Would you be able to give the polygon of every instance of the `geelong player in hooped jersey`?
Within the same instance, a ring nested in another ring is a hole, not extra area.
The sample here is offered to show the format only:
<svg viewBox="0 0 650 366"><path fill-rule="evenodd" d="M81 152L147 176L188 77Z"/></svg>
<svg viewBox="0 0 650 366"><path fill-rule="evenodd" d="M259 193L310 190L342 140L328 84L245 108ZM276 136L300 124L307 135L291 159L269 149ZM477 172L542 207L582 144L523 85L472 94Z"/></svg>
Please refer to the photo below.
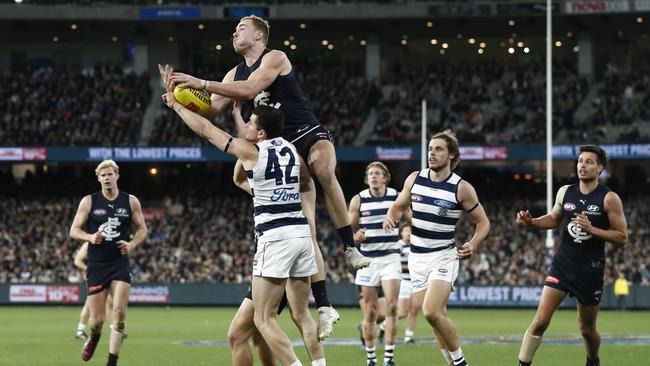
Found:
<svg viewBox="0 0 650 366"><path fill-rule="evenodd" d="M602 294L605 263L604 243L608 242L623 246L627 241L627 225L621 200L617 194L598 182L598 176L607 165L608 159L604 149L594 145L582 145L576 166L580 183L561 187L558 191L552 212L534 219L528 211L517 212L516 222L521 226L547 230L562 227L561 243L545 280L540 302L535 317L525 333L519 353L519 365L526 366L531 365L532 359L541 342L543 333L549 325L553 313L568 294L577 298L579 328L583 337L587 354L586 366L600 366L599 356L600 336L596 328L597 315Z"/></svg>
<svg viewBox="0 0 650 366"><path fill-rule="evenodd" d="M349 215L353 228L359 228L355 235L360 247L360 252L365 256L372 259L369 267L357 270L355 284L361 286L364 314L363 332L364 342L367 354L367 364L371 366L376 365L375 343L379 286L383 288L386 300L385 339L384 365L390 366L395 364L393 360L397 327L397 308L401 274L399 234L396 228L387 233L382 229L382 224L390 206L394 203L398 193L395 189L387 186L390 180L390 174L387 167L383 163L376 161L371 163L366 167L364 181L369 187L353 197L349 206Z"/></svg>
<svg viewBox="0 0 650 366"><path fill-rule="evenodd" d="M429 142L428 151L429 168L409 175L398 198L389 211L384 222L384 230L389 231L396 227L405 210L410 206L412 210L412 230L409 263L412 288L422 308L423 314L432 327L440 343L443 355L449 364L465 366L466 362L460 346L458 336L453 324L447 315L446 304L458 274L459 260L470 258L474 250L489 233L490 223L472 185L453 172L460 160L460 150L457 138L449 129L434 135ZM455 226L463 210L468 213L476 225L474 236L458 250L455 244Z"/></svg>
<svg viewBox="0 0 650 366"><path fill-rule="evenodd" d="M105 160L98 165L95 172L103 190L84 197L81 201L70 230L70 236L74 239L90 243L87 253L87 274L88 296L87 301L90 311L90 319L89 323L91 334L82 348L82 359L87 362L93 355L100 338L105 315L105 306L110 291L113 302L112 321L109 348L108 366L116 365L124 337L126 313L131 285L131 279L128 255L147 238L147 228L138 198L118 189L119 167L113 160ZM132 240L130 240L131 223L137 229Z"/></svg>
<svg viewBox="0 0 650 366"><path fill-rule="evenodd" d="M299 328L313 365L325 366L324 350L318 338L316 325L309 312L308 306L310 286L310 276L318 272L315 261L313 244L308 222L302 211L300 193L300 179L301 169L299 156L293 146L280 136L283 124L283 117L281 112L271 107L261 106L253 110L246 138L235 138L213 125L207 120L176 102L173 95L174 83L171 79L171 74L167 68L162 74L167 93L163 95L163 100L168 107L173 109L190 128L222 151L236 156L241 162L248 175L249 183L254 194L254 216L257 245L253 268L252 293L254 311L254 324L275 357L285 365L297 366L301 364L294 351L291 341L278 325L276 315L286 289L287 299L292 311L292 317ZM259 141L256 146L249 140Z"/></svg>
<svg viewBox="0 0 650 366"><path fill-rule="evenodd" d="M419 310L419 306L412 290L410 273L408 267L408 258L410 253L411 235L411 223L405 223L401 226L400 233L400 238L399 243L401 247L401 255L400 259L402 271L398 304L398 318L401 319L407 316L407 324L404 335L404 343L415 343L414 338L414 331L417 319L417 315Z"/></svg>

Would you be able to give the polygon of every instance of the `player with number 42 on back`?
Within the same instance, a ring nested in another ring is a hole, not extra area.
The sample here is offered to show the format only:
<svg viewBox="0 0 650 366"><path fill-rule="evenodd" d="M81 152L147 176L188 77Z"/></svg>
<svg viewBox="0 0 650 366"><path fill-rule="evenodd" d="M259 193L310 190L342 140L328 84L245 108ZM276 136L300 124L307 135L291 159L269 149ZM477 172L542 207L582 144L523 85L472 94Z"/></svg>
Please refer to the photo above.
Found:
<svg viewBox="0 0 650 366"><path fill-rule="evenodd" d="M234 155L240 160L246 172L250 186L254 190L255 224L257 250L253 264L252 297L254 311L254 324L276 358L285 365L302 366L296 355L290 340L279 326L276 317L285 289L293 318L301 333L313 366L325 366L324 349L319 341L316 325L310 315L308 306L310 287L310 276L318 272L310 227L302 209L299 188L302 169L298 154L294 146L280 136L284 118L281 111L268 106L260 106L254 109L250 122L246 126L246 138L235 138L213 125L205 118L189 110L175 100L173 92L174 86L169 68L163 68L161 72L167 93L162 97L165 104L176 112L183 121L196 133L224 152ZM296 193L274 200L276 191L285 189Z"/></svg>

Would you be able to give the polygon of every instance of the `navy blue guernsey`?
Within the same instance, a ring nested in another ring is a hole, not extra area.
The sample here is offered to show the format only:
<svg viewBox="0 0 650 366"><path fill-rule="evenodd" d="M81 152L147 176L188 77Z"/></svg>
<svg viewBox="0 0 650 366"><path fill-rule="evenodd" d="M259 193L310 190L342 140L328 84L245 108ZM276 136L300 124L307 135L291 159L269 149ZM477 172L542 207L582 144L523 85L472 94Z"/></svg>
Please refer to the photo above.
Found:
<svg viewBox="0 0 650 366"><path fill-rule="evenodd" d="M309 126L319 125L319 123L303 95L298 83L293 66L291 72L285 76L280 75L275 79L271 85L261 92L251 101L247 101L247 106L250 110L260 105L267 105L273 107L282 111L285 117L284 128L282 132L283 137L289 136L294 134L300 129L305 128L305 132ZM240 63L236 68L235 81L247 80L254 71L258 69L265 55L272 50L266 49L251 67L246 65L245 61Z"/></svg>
<svg viewBox="0 0 650 366"><path fill-rule="evenodd" d="M553 260L558 264L573 270L591 268L604 270L605 259L604 246L604 240L582 231L571 222L571 218L580 213L586 215L593 226L607 231L610 226L607 214L604 208L604 199L610 189L600 183L595 190L586 195L581 194L578 183L567 187L562 203L562 207L564 219L562 225L564 227L558 252Z"/></svg>
<svg viewBox="0 0 650 366"><path fill-rule="evenodd" d="M129 241L131 218L132 213L129 201L129 194L120 190L115 200L108 200L100 191L91 195L91 208L88 219L86 223L86 232L92 234L100 231L104 238L99 245L89 244L88 249L87 262L108 262L123 259L128 261L128 257L122 255L116 243L121 240Z"/></svg>

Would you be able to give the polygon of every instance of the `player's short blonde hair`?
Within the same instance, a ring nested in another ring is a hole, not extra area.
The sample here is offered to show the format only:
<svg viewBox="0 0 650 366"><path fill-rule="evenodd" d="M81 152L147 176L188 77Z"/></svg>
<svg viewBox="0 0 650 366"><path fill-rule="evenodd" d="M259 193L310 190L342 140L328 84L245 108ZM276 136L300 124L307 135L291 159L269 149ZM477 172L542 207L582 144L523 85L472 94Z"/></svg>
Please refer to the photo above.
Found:
<svg viewBox="0 0 650 366"><path fill-rule="evenodd" d="M106 159L108 160L104 160L98 164L95 170L96 175L100 175L99 174L102 169L108 168L112 168L114 172L119 174L119 168L115 161L114 161L110 159Z"/></svg>
<svg viewBox="0 0 650 366"><path fill-rule="evenodd" d="M461 159L461 157L458 139L455 133L454 133L449 129L445 130L437 133L432 136L430 140L437 139L441 139L445 141L448 149L449 153L454 155L451 160L450 167L451 171L455 169L459 163Z"/></svg>
<svg viewBox="0 0 650 366"><path fill-rule="evenodd" d="M265 44L267 44L269 39L270 27L268 21L258 16L254 15L250 15L240 19L240 22L246 20L251 20L256 29L262 32L263 34L263 39Z"/></svg>
<svg viewBox="0 0 650 366"><path fill-rule="evenodd" d="M364 176L364 183L367 184L367 177L368 173L371 168L378 168L383 171L383 173L386 178L386 184L390 183L391 176L389 171L387 167L384 163L378 161L374 161L367 165Z"/></svg>

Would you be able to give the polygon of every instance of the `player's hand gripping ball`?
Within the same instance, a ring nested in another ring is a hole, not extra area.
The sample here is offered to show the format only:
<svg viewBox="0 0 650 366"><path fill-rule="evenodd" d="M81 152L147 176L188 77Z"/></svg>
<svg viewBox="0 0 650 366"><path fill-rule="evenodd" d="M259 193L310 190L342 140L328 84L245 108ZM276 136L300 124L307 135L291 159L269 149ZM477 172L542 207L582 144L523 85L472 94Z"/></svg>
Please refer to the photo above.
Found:
<svg viewBox="0 0 650 366"><path fill-rule="evenodd" d="M210 112L211 104L210 93L204 90L199 90L191 88L182 88L177 86L174 90L174 97L176 101L188 109L204 117Z"/></svg>

